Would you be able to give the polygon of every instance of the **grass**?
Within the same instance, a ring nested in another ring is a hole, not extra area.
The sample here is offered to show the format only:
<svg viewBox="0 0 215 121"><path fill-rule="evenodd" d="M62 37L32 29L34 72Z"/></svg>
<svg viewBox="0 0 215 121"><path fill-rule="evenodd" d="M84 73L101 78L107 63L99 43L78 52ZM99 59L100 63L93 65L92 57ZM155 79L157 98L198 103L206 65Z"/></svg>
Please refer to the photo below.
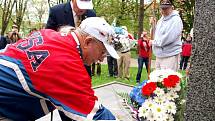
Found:
<svg viewBox="0 0 215 121"><path fill-rule="evenodd" d="M108 77L109 73L108 72L108 66L106 65L102 65L101 68L102 72L101 70L101 75L99 76L96 75L92 77L92 83L93 87L108 83L114 81L116 81L124 83L131 85L136 85L136 79L137 69L138 71L137 67L130 67L129 72L130 70L130 82L129 80L120 78ZM146 80L147 78L147 73L145 68L143 68L142 73L141 80Z"/></svg>

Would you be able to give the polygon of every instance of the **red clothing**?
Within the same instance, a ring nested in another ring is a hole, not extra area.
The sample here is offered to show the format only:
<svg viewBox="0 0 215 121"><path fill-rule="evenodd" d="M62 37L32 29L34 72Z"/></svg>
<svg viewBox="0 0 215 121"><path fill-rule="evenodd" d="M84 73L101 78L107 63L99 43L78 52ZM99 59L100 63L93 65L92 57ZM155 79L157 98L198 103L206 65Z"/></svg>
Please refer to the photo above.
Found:
<svg viewBox="0 0 215 121"><path fill-rule="evenodd" d="M34 32L28 39L19 40L18 42L14 44L9 46L4 55L20 60L23 64L27 72L33 86L35 90L36 90L50 98L55 100L59 102L54 105L63 105L67 106L70 110L74 110L79 112L83 114L89 114L92 110L97 99L91 86L91 80L85 68L82 60L78 51L76 47L77 45L72 35L70 34L66 35L62 35L54 30L50 30L46 29L47 30L42 30L38 32Z"/></svg>
<svg viewBox="0 0 215 121"><path fill-rule="evenodd" d="M149 53L150 45L149 47L148 41L145 40L144 42L142 39L139 39L138 42L139 50L138 50L140 58L141 57L149 57Z"/></svg>
<svg viewBox="0 0 215 121"><path fill-rule="evenodd" d="M182 46L182 56L191 56L192 48L192 44L190 43L184 43Z"/></svg>

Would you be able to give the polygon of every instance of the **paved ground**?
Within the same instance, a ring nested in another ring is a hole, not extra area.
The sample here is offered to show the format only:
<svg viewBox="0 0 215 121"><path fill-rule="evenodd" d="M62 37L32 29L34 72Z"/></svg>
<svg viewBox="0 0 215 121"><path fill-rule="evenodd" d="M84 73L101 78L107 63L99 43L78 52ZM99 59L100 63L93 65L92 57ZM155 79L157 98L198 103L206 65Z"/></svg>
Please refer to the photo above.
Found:
<svg viewBox="0 0 215 121"><path fill-rule="evenodd" d="M130 114L130 112L123 104L123 98L116 94L119 93L127 93L129 94L132 89L132 87L115 83L116 84L112 84L99 88L95 89L95 95L97 95L100 100L99 101L115 115L118 119L118 120L123 121L131 121L133 120Z"/></svg>
<svg viewBox="0 0 215 121"><path fill-rule="evenodd" d="M123 105L123 98L116 94L119 93L128 93L131 91L132 87L124 85L117 83L109 83L111 84L107 84L97 88L93 90L95 90L95 95L98 96L100 102L107 108L117 117L119 121L133 121L135 120L131 117L130 110L126 108L127 107ZM59 116L59 114L57 110L55 110L53 114L53 121L62 121ZM51 121L50 114L47 115L35 121Z"/></svg>

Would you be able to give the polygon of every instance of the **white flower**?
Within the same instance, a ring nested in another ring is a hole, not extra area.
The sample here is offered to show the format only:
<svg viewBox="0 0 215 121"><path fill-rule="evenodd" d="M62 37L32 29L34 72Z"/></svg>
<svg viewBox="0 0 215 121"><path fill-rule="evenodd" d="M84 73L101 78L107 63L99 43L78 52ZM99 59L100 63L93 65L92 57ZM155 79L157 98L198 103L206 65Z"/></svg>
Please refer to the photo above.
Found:
<svg viewBox="0 0 215 121"><path fill-rule="evenodd" d="M146 108L146 110L153 110L151 109L155 106L155 102L151 99L146 99L144 103L143 102L142 107Z"/></svg>
<svg viewBox="0 0 215 121"><path fill-rule="evenodd" d="M173 91L169 91L166 95L167 100L169 100L173 101L180 96L177 94L177 93Z"/></svg>
<svg viewBox="0 0 215 121"><path fill-rule="evenodd" d="M155 121L156 119L155 114L150 111L148 116L146 117L147 121Z"/></svg>
<svg viewBox="0 0 215 121"><path fill-rule="evenodd" d="M164 115L166 115L166 110L164 106L160 104L157 104L153 107L152 112L155 116L157 120L158 119L162 120Z"/></svg>
<svg viewBox="0 0 215 121"><path fill-rule="evenodd" d="M146 108L142 107L140 107L138 111L139 113L139 117L143 117L146 118L149 114L148 115L149 112Z"/></svg>
<svg viewBox="0 0 215 121"><path fill-rule="evenodd" d="M157 95L154 99L155 102L159 104L161 104L165 102L165 97L161 96L157 97Z"/></svg>
<svg viewBox="0 0 215 121"><path fill-rule="evenodd" d="M158 96L163 96L164 94L164 90L158 87L157 87L155 91L153 92Z"/></svg>
<svg viewBox="0 0 215 121"><path fill-rule="evenodd" d="M156 70L152 72L151 71L149 78L150 76L150 80L148 81L153 82L161 82L163 79L163 74L162 70Z"/></svg>
<svg viewBox="0 0 215 121"><path fill-rule="evenodd" d="M164 114L160 116L155 117L156 119L156 121L167 121L168 115L166 112L165 114Z"/></svg>
<svg viewBox="0 0 215 121"><path fill-rule="evenodd" d="M160 70L156 70L152 72L151 71L149 78L150 76L150 80L147 82L162 82L164 78L166 78L170 75L176 75L180 78L182 78L182 75L181 74L170 69L162 69Z"/></svg>
<svg viewBox="0 0 215 121"><path fill-rule="evenodd" d="M174 117L170 114L167 116L167 120L165 121L174 121Z"/></svg>
<svg viewBox="0 0 215 121"><path fill-rule="evenodd" d="M175 114L176 112L176 104L173 102L167 102L164 104L166 109L168 113Z"/></svg>

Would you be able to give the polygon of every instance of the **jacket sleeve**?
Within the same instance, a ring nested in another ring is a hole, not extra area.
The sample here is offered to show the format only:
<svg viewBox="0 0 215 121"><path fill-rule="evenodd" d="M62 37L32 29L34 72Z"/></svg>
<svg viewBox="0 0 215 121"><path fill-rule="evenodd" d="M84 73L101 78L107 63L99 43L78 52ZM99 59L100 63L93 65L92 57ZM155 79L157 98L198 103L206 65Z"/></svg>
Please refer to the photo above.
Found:
<svg viewBox="0 0 215 121"><path fill-rule="evenodd" d="M6 47L7 43L6 37L2 36L0 36L0 49L4 49Z"/></svg>
<svg viewBox="0 0 215 121"><path fill-rule="evenodd" d="M55 14L53 13L55 13L53 9L51 8L50 7L49 16L46 26L46 29L52 29L56 31L57 29L57 24L56 19L57 21Z"/></svg>
<svg viewBox="0 0 215 121"><path fill-rule="evenodd" d="M90 17L96 17L96 12L93 10L87 10L85 14L85 16Z"/></svg>
<svg viewBox="0 0 215 121"><path fill-rule="evenodd" d="M172 43L180 36L183 28L182 19L181 21L180 17L175 17L174 20L171 25L170 24L168 28L165 32L165 34L163 34L163 35L156 38L152 43L155 47L156 46L163 47Z"/></svg>

